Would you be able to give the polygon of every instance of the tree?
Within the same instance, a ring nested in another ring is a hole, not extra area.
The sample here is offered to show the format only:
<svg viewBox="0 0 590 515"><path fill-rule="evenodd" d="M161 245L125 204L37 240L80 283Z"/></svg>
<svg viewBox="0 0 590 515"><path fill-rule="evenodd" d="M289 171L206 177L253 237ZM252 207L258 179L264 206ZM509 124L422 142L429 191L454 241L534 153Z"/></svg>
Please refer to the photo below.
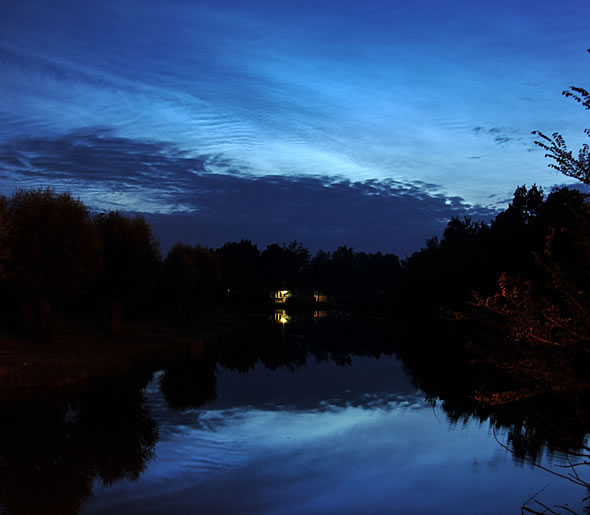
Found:
<svg viewBox="0 0 590 515"><path fill-rule="evenodd" d="M579 180L585 184L590 186L590 146L585 143L578 152L577 159L568 148L564 138L557 132L553 133L551 138L540 131L533 131L533 134L539 136L540 140L535 141L535 144L543 148L546 152L545 156L552 160L548 166L559 171L565 175ZM572 86L561 93L567 98L571 98L582 105L586 109L590 110L590 92L583 88ZM590 129L586 128L584 132L590 138ZM590 52L590 48L586 51Z"/></svg>
<svg viewBox="0 0 590 515"><path fill-rule="evenodd" d="M260 253L256 245L249 240L242 240L239 242L229 242L215 251L220 259L223 289L228 293L228 297L234 299L241 301L250 301L268 297L268 292L265 292L261 285L260 276L261 267L260 262Z"/></svg>
<svg viewBox="0 0 590 515"><path fill-rule="evenodd" d="M25 325L38 330L38 334L44 341L50 337L51 310L56 302L81 294L98 272L100 264L99 257L100 241L84 204L67 193L59 194L49 188L29 191L19 189L7 202L2 223L6 232L5 257L7 278L19 300Z"/></svg>
<svg viewBox="0 0 590 515"><path fill-rule="evenodd" d="M171 302L176 307L176 315L181 319L191 318L199 308L207 304L216 297L219 289L220 279L219 257L208 249L200 246L193 246L177 243L169 252L164 262L164 275L165 287L168 291Z"/></svg>
<svg viewBox="0 0 590 515"><path fill-rule="evenodd" d="M587 196L577 191L564 188L551 193L543 205L538 217L545 225L542 238L544 242L540 252L533 252L535 272L527 276L523 273L501 274L497 293L488 297L476 296L475 306L482 309L481 314L488 325L495 327L499 330L503 344L495 346L493 351L483 346L481 353L520 382L523 390L521 396L537 391L574 389L590 385L587 380L587 368L590 363L590 299L587 293L590 289L590 205L586 200Z"/></svg>
<svg viewBox="0 0 590 515"><path fill-rule="evenodd" d="M524 224L529 224L536 219L541 210L544 200L544 194L543 189L534 184L531 188L527 189L526 185L518 186L514 193L513 200L507 210L507 215L515 217Z"/></svg>
<svg viewBox="0 0 590 515"><path fill-rule="evenodd" d="M523 185L516 188L512 200L507 209L499 213L491 225L490 240L488 251L489 263L494 269L493 283L495 288L500 273L517 273L529 276L535 265L534 253L543 252L544 238L547 228L545 224L546 220L540 221L540 215L544 201L544 191L535 184L529 188Z"/></svg>
<svg viewBox="0 0 590 515"><path fill-rule="evenodd" d="M285 287L292 289L302 286L305 281L304 276L308 269L310 260L309 251L295 240L288 244L283 243L282 247L275 243L268 245L261 255L261 262L264 272L264 279L266 280L268 289L279 289Z"/></svg>
<svg viewBox="0 0 590 515"><path fill-rule="evenodd" d="M161 261L159 243L154 236L150 227L143 217L139 216L130 217L115 210L95 217L95 222L102 239L102 254L103 270L97 286L102 296L107 298L111 306L111 328L114 335L119 334L123 306L136 313L146 308L154 290L158 271Z"/></svg>
<svg viewBox="0 0 590 515"><path fill-rule="evenodd" d="M8 241L9 231L9 224L7 206L7 200L4 196L0 195L0 281L7 279L6 270L6 265L9 255Z"/></svg>
<svg viewBox="0 0 590 515"><path fill-rule="evenodd" d="M536 227L533 239L544 242L542 246L529 243L529 251L534 257L535 273L525 277L523 273L500 275L499 292L489 297L477 297L475 305L497 316L496 321L513 346L504 346L496 359L526 386L540 386L549 389L586 386L587 367L590 362L590 303L588 295L590 288L590 208L588 196L575 191L562 188L551 193L544 204L540 195L517 190L512 208L523 213L525 222L534 220ZM584 143L576 158L568 149L563 137L557 132L550 137L538 131L533 131L541 139L536 144L547 151L546 155L551 161L549 166L590 186L590 146ZM581 87L571 87L561 93L568 98L572 98L590 111L590 93ZM534 217L529 216L529 203L533 206ZM590 136L590 129L585 129L586 136Z"/></svg>

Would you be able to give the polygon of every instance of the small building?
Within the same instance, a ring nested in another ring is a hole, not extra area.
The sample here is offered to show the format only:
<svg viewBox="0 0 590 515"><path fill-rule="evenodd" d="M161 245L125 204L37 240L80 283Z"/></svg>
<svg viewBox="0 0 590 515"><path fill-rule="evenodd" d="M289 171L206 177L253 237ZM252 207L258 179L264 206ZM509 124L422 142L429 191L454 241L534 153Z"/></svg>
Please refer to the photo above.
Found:
<svg viewBox="0 0 590 515"><path fill-rule="evenodd" d="M328 297L325 293L318 290L314 290L314 302L317 303L327 303L328 301Z"/></svg>
<svg viewBox="0 0 590 515"><path fill-rule="evenodd" d="M283 289L285 290L276 290L274 293L274 299L275 303L280 304L284 304L287 300L288 299L293 297L293 292L290 290Z"/></svg>

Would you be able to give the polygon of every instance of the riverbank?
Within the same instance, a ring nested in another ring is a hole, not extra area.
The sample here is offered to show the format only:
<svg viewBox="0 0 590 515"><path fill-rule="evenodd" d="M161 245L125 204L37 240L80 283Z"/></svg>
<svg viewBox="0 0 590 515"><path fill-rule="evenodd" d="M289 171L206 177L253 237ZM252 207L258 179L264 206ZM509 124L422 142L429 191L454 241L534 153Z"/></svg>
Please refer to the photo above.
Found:
<svg viewBox="0 0 590 515"><path fill-rule="evenodd" d="M199 325L183 326L168 324L128 324L121 327L120 335L114 336L95 324L66 321L56 321L51 343L36 343L0 333L0 399L50 395L63 391L82 388L92 381L124 374L137 370L157 370L179 360L202 357L205 346L216 340L216 336L234 330L239 321L225 314L208 314L206 322Z"/></svg>

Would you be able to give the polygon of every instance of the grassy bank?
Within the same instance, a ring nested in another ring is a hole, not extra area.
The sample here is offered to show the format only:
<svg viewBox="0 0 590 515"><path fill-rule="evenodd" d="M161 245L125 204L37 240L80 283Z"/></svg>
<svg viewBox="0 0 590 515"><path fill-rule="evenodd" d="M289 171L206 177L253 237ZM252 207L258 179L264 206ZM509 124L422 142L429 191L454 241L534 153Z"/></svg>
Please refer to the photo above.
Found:
<svg viewBox="0 0 590 515"><path fill-rule="evenodd" d="M153 370L160 369L177 360L199 357L212 333L211 329L200 331L194 329L160 325L125 325L116 337L108 335L105 331L94 326L62 321L57 324L51 343L36 343L0 334L0 400L19 396L42 396L46 394L54 394L56 390L64 390L83 387L90 381L123 374L138 370Z"/></svg>

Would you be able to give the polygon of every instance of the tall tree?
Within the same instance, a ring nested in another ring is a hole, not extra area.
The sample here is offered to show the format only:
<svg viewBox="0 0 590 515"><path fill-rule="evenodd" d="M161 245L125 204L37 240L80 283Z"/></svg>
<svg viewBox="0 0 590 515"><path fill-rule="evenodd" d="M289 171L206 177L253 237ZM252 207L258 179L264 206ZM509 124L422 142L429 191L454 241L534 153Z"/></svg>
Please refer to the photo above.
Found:
<svg viewBox="0 0 590 515"><path fill-rule="evenodd" d="M0 195L0 281L7 279L6 270L6 265L9 254L8 244L9 226L7 206L7 200L4 196Z"/></svg>
<svg viewBox="0 0 590 515"><path fill-rule="evenodd" d="M484 348L483 353L521 382L525 390L546 389L564 390L590 386L587 376L587 368L590 363L590 266L590 205L582 193L564 188L550 193L539 217L546 222L541 252L535 253L535 273L528 277L524 274L501 274L497 294L487 297L476 296L475 307L482 308L482 315L486 321L500 330L502 345L496 345L493 353Z"/></svg>
<svg viewBox="0 0 590 515"><path fill-rule="evenodd" d="M123 307L136 312L146 308L154 289L159 266L161 261L159 242L154 236L150 227L143 217L139 216L131 217L115 211L97 216L95 222L102 238L103 248L102 253L103 271L98 284L103 296L107 298L111 306L111 328L114 335L119 334Z"/></svg>
<svg viewBox="0 0 590 515"><path fill-rule="evenodd" d="M164 281L170 303L174 305L176 312L176 316L182 320L189 319L195 315L198 309L216 299L220 286L220 276L219 257L209 249L199 246L193 246L177 243L169 252L164 262Z"/></svg>
<svg viewBox="0 0 590 515"><path fill-rule="evenodd" d="M529 388L557 389L588 387L587 368L590 363L590 303L588 293L590 286L590 208L588 196L575 191L562 188L551 193L543 204L541 195L529 195L517 190L521 202L510 206L508 211L519 211L525 215L520 221L534 227L527 245L534 260L530 268L535 270L533 274L523 270L517 273L504 273L500 278L498 291L494 296L477 297L475 305L488 314L493 312L492 320L498 324L505 336L505 340L513 345L498 345L495 360ZM556 132L550 137L539 131L533 131L540 139L534 142L546 151L549 167L590 186L590 145L583 144L576 157L568 148L562 135ZM590 111L590 93L583 88L572 86L562 94L576 101ZM533 206L533 217L528 212L529 203ZM511 224L515 223L514 217L505 216ZM590 137L590 129L585 129L585 134Z"/></svg>
<svg viewBox="0 0 590 515"><path fill-rule="evenodd" d="M256 245L249 240L242 240L239 242L229 242L215 251L220 259L223 289L228 293L229 298L239 301L250 301L267 297L268 293L261 284L261 273L260 252Z"/></svg>
<svg viewBox="0 0 590 515"><path fill-rule="evenodd" d="M295 240L290 243L280 246L275 243L268 245L261 255L261 262L264 272L264 277L267 283L267 289L277 289L285 287L291 289L295 289L302 286L305 281L304 275L307 271L309 264L309 251Z"/></svg>
<svg viewBox="0 0 590 515"><path fill-rule="evenodd" d="M26 324L38 330L41 337L46 340L50 335L51 311L56 302L80 294L99 271L100 262L98 257L100 245L98 235L90 219L88 210L80 200L75 199L68 193L59 194L49 188L30 191L19 190L8 200L6 208L7 238L6 274L24 309L23 315Z"/></svg>

